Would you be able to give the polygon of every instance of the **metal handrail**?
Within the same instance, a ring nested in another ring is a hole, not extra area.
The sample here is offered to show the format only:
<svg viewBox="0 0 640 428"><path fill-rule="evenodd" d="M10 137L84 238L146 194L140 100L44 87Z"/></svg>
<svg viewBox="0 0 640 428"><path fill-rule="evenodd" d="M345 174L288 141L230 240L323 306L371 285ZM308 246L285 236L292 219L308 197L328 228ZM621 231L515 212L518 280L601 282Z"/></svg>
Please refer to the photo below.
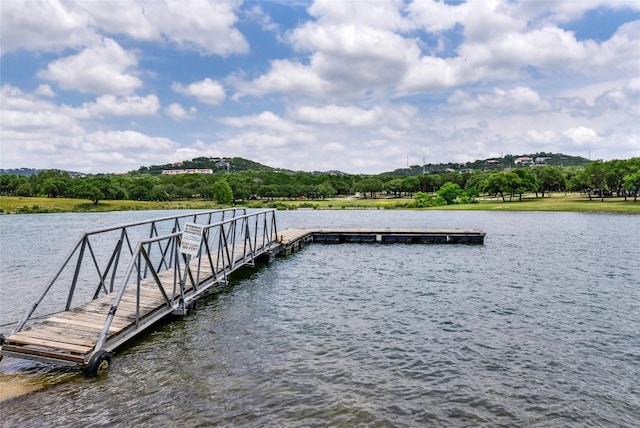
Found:
<svg viewBox="0 0 640 428"><path fill-rule="evenodd" d="M108 333L126 289L133 284L131 277L135 271L139 272L135 282L137 289L135 328L140 321L140 303L141 271L143 267L151 272L155 284L162 292L166 309L185 311L188 297L186 293L188 286L192 296L199 294L200 277L203 260L212 271L212 278L206 282L207 286L219 281L219 275L223 274L223 282L226 282L226 275L250 259L252 263L259 254L270 249L272 245L277 243L277 234L274 209L250 214L246 214L204 226L203 241L195 260L179 252L182 232L179 232L139 241L122 283L112 304L95 347L94 352L104 347L108 337ZM166 287L162 283L160 272L154 269L151 255L145 250L153 244L161 241L171 241L174 274L171 295L166 294ZM223 261L221 266L218 262L214 268L210 244L218 242L217 263L222 255ZM253 217L258 224L262 218L263 229L260 234L258 228L250 229L249 222ZM258 235L262 235L262 245L258 247L253 245L251 241L257 242ZM243 244L243 252L237 256L235 252L239 244ZM195 275L191 270L194 261L196 269ZM265 230L269 235L265 236Z"/></svg>
<svg viewBox="0 0 640 428"><path fill-rule="evenodd" d="M92 294L92 299L113 292L116 283L124 273L120 267L124 259L129 258L132 263L137 259L135 255L139 250L137 244L133 243L137 235L144 234L147 229L146 252L151 253L151 245L157 245L161 253L156 270L171 269L174 258L165 256L174 252L175 241L167 241L163 248L160 239L162 231L169 229L173 233L181 233L185 223L190 222L208 225L216 224L226 219L233 219L247 215L247 208L230 208L232 209L212 210L164 217L156 219L135 222L84 232L78 241L65 257L50 279L45 285L34 302L26 309L12 334L21 331L38 308L49 294L53 286L60 283L63 272L73 271L63 310L70 310L77 295L76 289L81 277L81 272L86 275L97 274L97 283ZM100 239L107 239L107 234L119 231L116 243L106 249L107 261L103 263L99 261L95 251L98 248L105 251L104 244ZM148 270L137 273L145 279L150 274Z"/></svg>

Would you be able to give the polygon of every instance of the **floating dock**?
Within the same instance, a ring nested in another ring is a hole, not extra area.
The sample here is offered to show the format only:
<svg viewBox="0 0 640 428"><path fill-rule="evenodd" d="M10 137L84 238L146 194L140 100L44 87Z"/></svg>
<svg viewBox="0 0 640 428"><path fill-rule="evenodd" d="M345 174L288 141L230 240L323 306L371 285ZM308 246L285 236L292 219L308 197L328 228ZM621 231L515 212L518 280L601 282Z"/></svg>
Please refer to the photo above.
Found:
<svg viewBox="0 0 640 428"><path fill-rule="evenodd" d="M305 245L311 243L377 243L386 244L395 243L418 244L483 244L486 233L482 231L466 229L394 229L390 228L368 229L358 229L354 228L344 229L334 228L336 229L289 229L279 232L280 242L279 252L290 254Z"/></svg>
<svg viewBox="0 0 640 428"><path fill-rule="evenodd" d="M247 214L246 210L217 210L131 224L85 233L10 335L3 340L2 351L6 356L29 359L59 365L80 367L90 376L95 376L109 365L112 352L162 319L171 315L185 315L194 302L206 292L218 290L227 285L228 275L244 266L254 266L257 261L271 262L279 255L289 255L308 243L335 243L482 244L485 236L483 231L452 229L290 229L277 232L274 209ZM51 300L63 306L39 317L36 310ZM97 251L97 239L109 241L107 251ZM52 290L60 288L60 282L64 291L61 296Z"/></svg>

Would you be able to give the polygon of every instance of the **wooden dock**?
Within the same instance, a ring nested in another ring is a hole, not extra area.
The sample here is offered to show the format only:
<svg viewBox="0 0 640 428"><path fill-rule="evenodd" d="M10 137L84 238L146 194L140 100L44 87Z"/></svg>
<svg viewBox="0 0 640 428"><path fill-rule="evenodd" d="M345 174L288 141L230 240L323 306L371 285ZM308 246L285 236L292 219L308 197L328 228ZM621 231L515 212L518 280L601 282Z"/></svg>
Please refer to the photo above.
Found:
<svg viewBox="0 0 640 428"><path fill-rule="evenodd" d="M279 232L281 247L279 251L290 254L308 243L373 243L388 244L395 243L418 244L483 244L486 233L482 231L465 229L394 229L390 228L362 229L353 228L345 229L289 229Z"/></svg>
<svg viewBox="0 0 640 428"><path fill-rule="evenodd" d="M177 282L176 277L183 275L177 267L167 268L146 276L146 271L153 268L150 263L144 266L146 277L139 275L143 268L143 262L131 262L138 271L139 280L130 285L126 282L121 288L104 294L76 307L54 313L42 319L31 320L27 326L24 321L4 342L1 349L6 356L31 359L53 364L82 367L90 376L95 375L110 362L110 353L163 318L172 314L185 315L187 307L205 292L225 284L229 274L242 266L253 265L258 258L271 262L277 255L289 255L308 243L374 243L387 244L396 243L419 244L482 244L485 236L483 231L454 229L448 230L396 229L290 229L279 232L259 232L260 228L255 226L256 234L264 233L238 242L228 243L229 233L222 225L215 240L219 245L206 245L206 251L194 259L176 255L176 267L183 258L184 280ZM180 240L180 232L152 239L148 241ZM257 237L261 237L260 245L250 243L258 241ZM139 251L144 251L144 245L140 245ZM167 267L172 265L163 259Z"/></svg>
<svg viewBox="0 0 640 428"><path fill-rule="evenodd" d="M158 274L156 278L147 278L140 282L140 287L129 286L125 289L114 311L114 301L118 292L112 292L69 310L55 313L6 338L1 350L5 355L26 358L61 365L87 367L97 344L109 314L114 313L105 340L109 344L104 350L111 352L135 335L143 332L161 319L173 314L180 314L179 295L185 296L193 301L206 291L210 292L225 285L227 276L236 270L248 264L249 260L238 247L232 263L223 263L215 275L211 266L199 263L198 259L191 260L189 264L192 275L198 272L198 281L195 286L186 284L181 294L173 291L174 271L167 270ZM260 255L266 254L267 247ZM272 242L274 248L279 244Z"/></svg>

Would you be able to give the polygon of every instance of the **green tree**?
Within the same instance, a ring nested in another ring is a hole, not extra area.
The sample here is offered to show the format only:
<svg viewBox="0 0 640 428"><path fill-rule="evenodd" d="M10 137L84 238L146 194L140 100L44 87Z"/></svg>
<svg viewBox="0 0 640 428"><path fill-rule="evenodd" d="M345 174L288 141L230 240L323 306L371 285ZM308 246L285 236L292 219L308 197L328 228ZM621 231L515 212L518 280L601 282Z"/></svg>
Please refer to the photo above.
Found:
<svg viewBox="0 0 640 428"><path fill-rule="evenodd" d="M0 175L0 194L7 196L17 196L18 189L22 186L26 186L30 189L30 185L26 176L21 175L9 174ZM31 189L28 193L32 193Z"/></svg>
<svg viewBox="0 0 640 428"><path fill-rule="evenodd" d="M366 200L366 193L369 192L372 198L375 198L375 194L383 190L384 186L383 181L377 178L369 177L360 181L357 185L357 189L364 193Z"/></svg>
<svg viewBox="0 0 640 428"><path fill-rule="evenodd" d="M446 205L446 201L440 196L435 197L429 194L422 192L417 192L413 195L414 203L415 208L421 208Z"/></svg>
<svg viewBox="0 0 640 428"><path fill-rule="evenodd" d="M227 175L226 179L231 187L234 198L244 200L248 200L252 195L252 191L251 186L252 184L251 177L245 173L240 173L236 174L231 174Z"/></svg>
<svg viewBox="0 0 640 428"><path fill-rule="evenodd" d="M624 177L623 183L623 187L625 191L625 201L628 194L634 196L634 202L637 202L637 197L640 190L640 158L633 158L628 161L628 169L629 173Z"/></svg>
<svg viewBox="0 0 640 428"><path fill-rule="evenodd" d="M604 201L606 170L604 162L600 160L597 160L590 163L581 171L576 175L576 180L585 192L588 194L589 200L592 200L592 194L598 194L603 202Z"/></svg>
<svg viewBox="0 0 640 428"><path fill-rule="evenodd" d="M475 187L471 186L466 189L464 193L469 199L472 203L475 203L475 199L479 197L480 193L478 189Z"/></svg>
<svg viewBox="0 0 640 428"><path fill-rule="evenodd" d="M465 190L468 192L469 189L476 189L477 192L479 197L479 191L484 187L484 183L487 179L491 173L485 172L475 172L470 174L467 180ZM468 196L473 197L469 193Z"/></svg>
<svg viewBox="0 0 640 428"><path fill-rule="evenodd" d="M232 186L232 192L236 198L243 200L248 200L252 196L251 189L250 185L243 183L238 183L234 186Z"/></svg>
<svg viewBox="0 0 640 428"><path fill-rule="evenodd" d="M37 175L29 176L29 180L36 194L44 195L50 198L55 198L63 195L67 192L68 188L71 184L71 177L67 172L54 169L46 170L39 171Z"/></svg>
<svg viewBox="0 0 640 428"><path fill-rule="evenodd" d="M512 172L507 172L503 173L504 175L504 192L510 194L510 202L512 202L514 194L524 191L523 189L522 180L520 176L516 172L510 171Z"/></svg>
<svg viewBox="0 0 640 428"><path fill-rule="evenodd" d="M213 193L215 201L220 204L227 205L233 204L234 200L233 192L228 182L224 179L220 179L213 184Z"/></svg>
<svg viewBox="0 0 640 428"><path fill-rule="evenodd" d="M567 184L567 178L561 167L551 166L544 166L533 169L535 174L536 174L538 182L538 187L536 191L536 197L538 192L541 192L543 198L544 198L545 192L566 190Z"/></svg>
<svg viewBox="0 0 640 428"><path fill-rule="evenodd" d="M495 195L499 194L503 201L506 202L504 194L505 190L507 186L507 182L506 177L504 172L497 172L489 175L483 184L483 191L490 194Z"/></svg>
<svg viewBox="0 0 640 428"><path fill-rule="evenodd" d="M67 191L67 182L59 178L47 178L43 180L40 186L40 191L44 194L49 198L56 198L60 196Z"/></svg>
<svg viewBox="0 0 640 428"><path fill-rule="evenodd" d="M334 196L337 192L336 191L331 184L327 181L322 183L317 186L315 191L318 196L323 199Z"/></svg>
<svg viewBox="0 0 640 428"><path fill-rule="evenodd" d="M628 192L634 196L634 202L637 202L637 197L640 190L640 171L636 172L625 176L624 183L624 187ZM626 200L626 195L625 198Z"/></svg>
<svg viewBox="0 0 640 428"><path fill-rule="evenodd" d="M34 196L35 193L32 184L27 181L24 182L20 184L19 184L15 191L15 196L19 196L28 197Z"/></svg>
<svg viewBox="0 0 640 428"><path fill-rule="evenodd" d="M394 197L399 197L401 192L403 189L403 179L399 178L394 178L385 183L384 188L387 192L389 192L393 193Z"/></svg>
<svg viewBox="0 0 640 428"><path fill-rule="evenodd" d="M519 201L522 201L522 197L523 193L529 192L533 192L537 191L538 187L538 183L537 176L530 169L526 168L519 168L513 172L518 176L519 180L513 189L514 193L519 195Z"/></svg>
<svg viewBox="0 0 640 428"><path fill-rule="evenodd" d="M81 199L87 199L92 201L93 205L98 205L99 201L105 197L104 193L100 189L96 183L92 179L88 178L89 179L82 179L75 182L73 188L73 193L74 197Z"/></svg>
<svg viewBox="0 0 640 428"><path fill-rule="evenodd" d="M422 192L432 193L438 190L442 182L442 179L440 175L436 174L427 174L419 176L420 188Z"/></svg>
<svg viewBox="0 0 640 428"><path fill-rule="evenodd" d="M629 162L626 160L613 160L604 163L604 179L608 190L615 193L619 196L621 196L623 192L624 180L625 176L630 172L628 166Z"/></svg>
<svg viewBox="0 0 640 428"><path fill-rule="evenodd" d="M142 176L140 177L134 177L126 183L127 189L126 189L130 199L135 200L140 200L149 201L158 200L158 191L154 192L154 186L161 184L161 178L154 176Z"/></svg>
<svg viewBox="0 0 640 428"><path fill-rule="evenodd" d="M447 205L453 204L456 199L462 194L462 190L457 183L447 182L441 186L437 193L441 197L445 200Z"/></svg>
<svg viewBox="0 0 640 428"><path fill-rule="evenodd" d="M341 179L334 179L331 184L334 189L336 190L336 194L339 195L346 195L350 193L351 187L345 180Z"/></svg>
<svg viewBox="0 0 640 428"><path fill-rule="evenodd" d="M403 179L402 180L402 191L404 191L406 196L407 195L411 195L415 192L419 191L420 189L420 181L418 177L416 176L411 176Z"/></svg>

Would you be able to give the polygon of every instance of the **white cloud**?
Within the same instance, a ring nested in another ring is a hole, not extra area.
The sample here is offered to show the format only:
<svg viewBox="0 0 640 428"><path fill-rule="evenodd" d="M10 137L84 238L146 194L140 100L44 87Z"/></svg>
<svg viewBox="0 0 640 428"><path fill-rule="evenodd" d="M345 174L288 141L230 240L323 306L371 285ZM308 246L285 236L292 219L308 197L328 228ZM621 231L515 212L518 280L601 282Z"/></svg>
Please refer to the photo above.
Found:
<svg viewBox="0 0 640 428"><path fill-rule="evenodd" d="M568 129L562 133L566 137L571 141L577 145L582 146L592 145L598 141L599 137L596 131L590 128L582 126L572 128Z"/></svg>
<svg viewBox="0 0 640 428"><path fill-rule="evenodd" d="M454 6L448 5L443 2L425 1L426 2L415 1L410 3L407 7L411 19L416 27L425 29L430 32L440 32L448 30L454 27L459 21L462 13L467 14L467 7L465 4Z"/></svg>
<svg viewBox="0 0 640 428"><path fill-rule="evenodd" d="M205 78L204 80L192 83L186 86L179 83L172 83L172 89L173 91L197 98L202 103L210 105L218 105L226 98L226 94L224 88L220 83L209 78Z"/></svg>
<svg viewBox="0 0 640 428"><path fill-rule="evenodd" d="M541 144L546 144L552 142L556 142L559 137L558 133L550 130L526 130L523 135L525 140L528 142L540 145Z"/></svg>
<svg viewBox="0 0 640 428"><path fill-rule="evenodd" d="M82 152L81 158L76 160L80 171L89 171L124 172L134 170L144 165L165 163L167 158L179 145L175 142L165 137L153 137L133 130L123 131L97 131L65 141L56 141L59 151L55 154L55 158L61 159L65 156L70 156L74 153ZM68 147L74 147L71 151Z"/></svg>
<svg viewBox="0 0 640 428"><path fill-rule="evenodd" d="M328 91L330 87L330 83L317 74L313 69L305 65L287 60L272 60L270 71L251 82L245 82L238 78L230 78L230 82L236 87L237 91L232 98L236 101L246 94L260 96L271 92L292 93L320 96Z"/></svg>
<svg viewBox="0 0 640 428"><path fill-rule="evenodd" d="M590 40L578 41L572 32L561 30L553 20L539 19L546 11L500 0L475 1L454 5L438 2L413 2L408 4L391 0L372 2L344 2L316 1L308 10L314 20L302 23L289 33L286 40L299 52L308 54L308 61L274 60L268 72L248 82L237 79L233 82L238 90L235 99L247 94L260 96L268 93L299 94L323 98L339 96L362 97L377 93L394 92L398 95L408 95L473 83L482 83L524 79L532 69L541 74L554 75L558 74L588 76L614 70L628 74L637 64L634 56L629 54L640 41L640 22L625 24L608 42L600 43ZM439 32L453 29L458 24L464 37L452 56L439 57L432 53L442 51L441 45L426 47L430 54L422 54L424 43L416 37L416 31ZM570 2L558 2L553 10L578 18L587 10L602 5L613 7L631 4L625 2L572 6Z"/></svg>
<svg viewBox="0 0 640 428"><path fill-rule="evenodd" d="M35 92L35 94L42 96L50 97L54 97L56 95L55 93L50 86L51 85L44 84L40 85L39 85Z"/></svg>
<svg viewBox="0 0 640 428"><path fill-rule="evenodd" d="M595 74L606 73L611 76L614 73L626 75L638 75L638 57L640 42L640 19L620 26L610 39L600 44L595 56L591 58L588 65L590 67L585 71L588 75Z"/></svg>
<svg viewBox="0 0 640 428"><path fill-rule="evenodd" d="M87 23L91 23L94 28L100 29L113 34L125 34L137 40L150 41L158 41L162 39L161 29L150 19L150 15L147 12L151 9L163 8L163 2L120 1L115 3L108 1L87 2L86 0L73 3L73 8L84 15ZM117 13L113 10L117 7Z"/></svg>
<svg viewBox="0 0 640 428"><path fill-rule="evenodd" d="M556 0L554 1L521 1L516 4L517 13L527 17L530 19L539 18L544 22L561 23L570 22L581 18L586 11L602 8L640 10L640 6L636 0L593 0L585 1L563 0Z"/></svg>
<svg viewBox="0 0 640 428"><path fill-rule="evenodd" d="M8 146L12 146L11 142L18 144L13 138L20 140L27 138L30 134L43 135L72 135L79 134L82 130L73 116L67 114L56 105L23 92L18 88L8 85L4 85L0 93L1 101L0 128L2 137L3 157Z"/></svg>
<svg viewBox="0 0 640 428"><path fill-rule="evenodd" d="M83 46L95 37L94 32L87 24L87 18L81 13L56 0L34 0L30 1L3 1L0 14L1 48L1 55L21 49L37 51L59 51L64 48L69 47L77 48Z"/></svg>
<svg viewBox="0 0 640 428"><path fill-rule="evenodd" d="M264 12L263 8L258 5L253 5L244 11L244 17L250 20L257 22L263 30L273 32L278 34L280 30L280 26L274 22L270 16Z"/></svg>
<svg viewBox="0 0 640 428"><path fill-rule="evenodd" d="M306 123L311 123L321 125L343 125L351 127L357 127L370 126L376 124L381 118L381 109L375 108L368 110L361 109L353 106L345 106L330 105L322 107L316 107L306 106L300 107L291 112L291 116L297 120Z"/></svg>
<svg viewBox="0 0 640 428"><path fill-rule="evenodd" d="M155 95L149 95L145 97L135 96L122 96L118 97L111 95L105 95L97 98L95 102L91 103L84 103L80 111L89 116L105 117L106 116L148 116L156 114L160 107L159 98Z"/></svg>
<svg viewBox="0 0 640 428"><path fill-rule="evenodd" d="M482 68L474 70L466 65L464 59L456 58L442 58L426 56L412 63L402 80L399 84L398 88L401 93L413 93L426 92L436 89L452 87L476 80Z"/></svg>
<svg viewBox="0 0 640 428"><path fill-rule="evenodd" d="M22 166L37 168L56 168L86 172L118 172L136 169L151 162L164 163L167 157L174 151L178 144L165 137L153 137L140 132L131 130L117 131L92 131L81 124L77 118L87 117L87 110L94 109L106 114L122 113L131 106L123 99L114 99L103 97L83 110L57 105L28 94L13 86L3 85L0 94L1 105L0 114L0 139L2 143L2 163L11 167ZM137 99L141 104L133 108L138 111L146 103L153 105L155 96Z"/></svg>
<svg viewBox="0 0 640 428"><path fill-rule="evenodd" d="M178 103L173 103L168 106L164 110L166 115L170 117L176 121L180 121L190 119L194 119L195 114L197 113L197 109L192 106L188 111Z"/></svg>
<svg viewBox="0 0 640 428"><path fill-rule="evenodd" d="M138 21L144 21L152 30L149 37L159 33L168 41L185 49L196 50L204 54L215 54L225 56L236 53L246 53L248 49L248 42L239 30L234 26L238 19L235 13L241 3L234 1L216 1L192 0L187 2L183 1L151 2L138 2ZM125 26L127 33L134 35L135 27L135 22ZM112 23L108 14L101 20L107 28Z"/></svg>
<svg viewBox="0 0 640 428"><path fill-rule="evenodd" d="M461 91L457 91L449 98L450 108L454 110L470 112L482 110L486 113L489 109L501 114L508 113L527 112L532 113L549 110L553 107L551 103L542 99L538 93L530 88L518 86L518 87L506 90L499 88L495 88L491 94L487 94L481 93L474 96Z"/></svg>
<svg viewBox="0 0 640 428"><path fill-rule="evenodd" d="M90 45L96 33L124 34L137 40L152 41L166 41L187 50L195 50L207 55L214 54L225 56L236 53L247 53L249 44L235 25L238 19L236 13L241 3L237 1L210 1L202 0L180 1L138 1L100 2L44 0L25 1L3 1L0 27L2 31L2 54L20 49L58 51L66 47L77 48Z"/></svg>
<svg viewBox="0 0 640 428"><path fill-rule="evenodd" d="M408 28L408 24L401 14L404 4L402 0L355 1L315 0L308 9L309 14L315 17L318 21L341 25L354 25L360 27L375 27L383 29L396 30Z"/></svg>
<svg viewBox="0 0 640 428"><path fill-rule="evenodd" d="M20 146L3 146L3 158L3 162L10 162L15 165L27 165L31 167L45 169L56 168L90 173L101 172L124 172L134 170L147 165L165 163L179 145L167 138L154 137L135 131L118 131L94 132L66 137L60 134L55 135L31 134L21 142ZM18 141L18 136L10 135L13 141Z"/></svg>
<svg viewBox="0 0 640 428"><path fill-rule="evenodd" d="M72 90L88 93L121 95L130 93L142 84L141 80L134 75L126 72L137 66L137 58L131 53L126 51L112 39L104 38L98 44L84 49L78 54L59 59L49 64L46 70L40 70L37 76L43 79L54 81L63 89Z"/></svg>
<svg viewBox="0 0 640 428"><path fill-rule="evenodd" d="M234 99L244 94L257 95L273 92L310 95L315 97L340 96L360 96L368 88L383 88L393 87L407 69L408 58L419 56L419 50L414 38L407 39L393 31L402 28L409 28L409 23L400 15L401 1L391 0L371 2L342 2L320 1L314 2L309 11L317 20L302 24L288 33L286 39L294 49L304 53L309 53L308 64L291 60L273 60L269 71L250 82L235 81L238 92Z"/></svg>
<svg viewBox="0 0 640 428"><path fill-rule="evenodd" d="M297 133L302 129L302 125L298 125L294 122L283 118L270 111L265 111L259 114L235 117L226 117L219 120L220 123L236 128L255 128L258 130L275 131L279 133Z"/></svg>
<svg viewBox="0 0 640 428"><path fill-rule="evenodd" d="M94 151L122 151L134 154L148 153L155 150L160 151L166 151L174 149L177 144L166 138L156 138L134 131L127 130L125 131L110 131L104 132L100 131L89 134L82 142L85 148Z"/></svg>

